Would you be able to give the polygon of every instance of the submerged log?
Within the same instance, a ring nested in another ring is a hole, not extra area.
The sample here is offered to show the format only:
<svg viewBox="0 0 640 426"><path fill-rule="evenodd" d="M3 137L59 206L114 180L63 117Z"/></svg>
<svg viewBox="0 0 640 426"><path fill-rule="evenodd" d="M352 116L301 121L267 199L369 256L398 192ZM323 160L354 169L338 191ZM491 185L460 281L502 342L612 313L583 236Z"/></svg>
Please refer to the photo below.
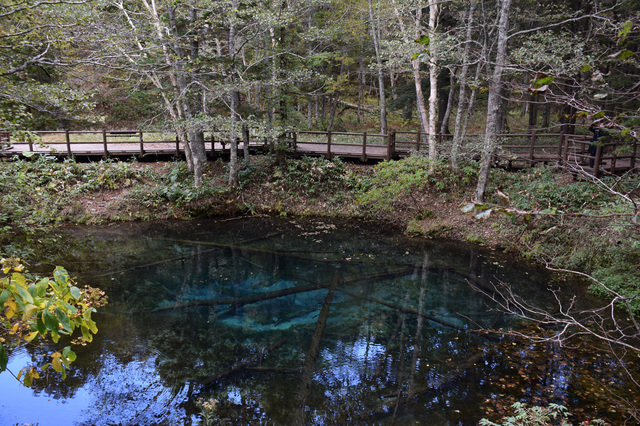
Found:
<svg viewBox="0 0 640 426"><path fill-rule="evenodd" d="M470 331L468 329L448 322L411 308L409 308L366 296L356 294L347 290L339 288L337 290L352 297L364 300L383 305L402 312L419 316L448 327L456 329L460 331L466 332Z"/></svg>
<svg viewBox="0 0 640 426"><path fill-rule="evenodd" d="M332 283L317 283L306 280L312 284L292 287L284 289L267 292L258 293L246 296L236 298L218 299L214 299L195 301L155 309L155 311L161 311L200 306L206 306L229 305L234 308L237 308L249 304L269 300L294 294L324 289L328 289ZM408 269L402 269L374 274L358 276L342 282L346 284L350 284L368 280L383 279L405 275Z"/></svg>
<svg viewBox="0 0 640 426"><path fill-rule="evenodd" d="M258 363L268 356L270 353L284 345L288 339L283 339L264 349L259 353L237 362L226 370L218 374L209 377L200 381L200 385L207 386L214 382L226 377L238 371L247 367L252 364Z"/></svg>
<svg viewBox="0 0 640 426"><path fill-rule="evenodd" d="M247 304L260 302L299 293L313 291L328 288L328 285L318 284L311 284L309 285L299 286L267 292L258 293L238 298L219 299L194 301L181 304L177 304L172 306L154 309L156 311L162 311L183 308L202 306L231 305L232 307L237 308Z"/></svg>

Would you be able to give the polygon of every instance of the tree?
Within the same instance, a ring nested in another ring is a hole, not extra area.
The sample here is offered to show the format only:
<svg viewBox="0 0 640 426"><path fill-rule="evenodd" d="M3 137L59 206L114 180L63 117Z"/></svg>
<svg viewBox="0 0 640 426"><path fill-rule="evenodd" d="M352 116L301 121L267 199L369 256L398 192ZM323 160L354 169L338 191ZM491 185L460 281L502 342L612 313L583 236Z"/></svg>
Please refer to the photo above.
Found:
<svg viewBox="0 0 640 426"><path fill-rule="evenodd" d="M0 305L3 309L0 313L0 372L6 371L10 354L17 348L31 344L39 339L52 341L57 344L62 334L71 337L77 329L82 335L69 343L73 344L85 344L90 342L98 330L90 315L99 307L106 303L106 296L98 290L87 287L81 289L77 287L64 268L58 267L54 270L52 277L38 278L29 278L24 271L24 267L17 258L1 259L2 275L0 279ZM33 366L22 368L17 375L10 372L28 387L50 367L66 378L66 370L76 357L70 346L65 346L63 350L52 352L50 362L39 367Z"/></svg>
<svg viewBox="0 0 640 426"><path fill-rule="evenodd" d="M489 88L489 97L487 105L487 115L483 149L478 181L476 192L476 200L480 202L485 201L486 194L488 187L490 170L492 161L497 144L498 113L503 81L503 74L506 63L508 32L509 13L511 6L511 0L501 0L498 27L496 60L491 77Z"/></svg>
<svg viewBox="0 0 640 426"><path fill-rule="evenodd" d="M91 96L69 77L77 68L82 56L84 43L92 37L83 25L89 18L91 10L87 1L44 1L30 0L18 2L10 0L1 0L0 5L0 96L0 128L16 130L47 126L47 118L55 120L73 120L92 123L100 119L92 113L93 105L89 100Z"/></svg>

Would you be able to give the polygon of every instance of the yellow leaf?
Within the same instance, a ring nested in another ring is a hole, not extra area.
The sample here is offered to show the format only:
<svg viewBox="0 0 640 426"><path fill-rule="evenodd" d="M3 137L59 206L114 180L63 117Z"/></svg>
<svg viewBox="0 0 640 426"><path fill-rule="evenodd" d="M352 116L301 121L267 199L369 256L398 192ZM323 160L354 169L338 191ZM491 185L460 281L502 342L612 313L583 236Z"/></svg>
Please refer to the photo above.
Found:
<svg viewBox="0 0 640 426"><path fill-rule="evenodd" d="M51 355L52 359L52 365L55 371L60 372L62 371L61 354L58 352L56 352Z"/></svg>
<svg viewBox="0 0 640 426"><path fill-rule="evenodd" d="M27 304L25 307L25 311L22 319L23 321L27 321L29 319L35 314L38 309L38 307L32 304Z"/></svg>
<svg viewBox="0 0 640 426"><path fill-rule="evenodd" d="M32 332L25 336L24 335L24 340L27 341L31 341L40 333L36 331L34 332Z"/></svg>

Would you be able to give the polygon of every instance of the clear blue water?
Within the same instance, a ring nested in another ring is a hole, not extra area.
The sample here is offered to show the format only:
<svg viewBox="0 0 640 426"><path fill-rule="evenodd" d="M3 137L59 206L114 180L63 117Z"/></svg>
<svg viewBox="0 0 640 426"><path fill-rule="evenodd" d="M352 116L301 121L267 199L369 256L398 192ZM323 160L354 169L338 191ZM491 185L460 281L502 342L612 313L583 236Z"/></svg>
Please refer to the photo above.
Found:
<svg viewBox="0 0 640 426"><path fill-rule="evenodd" d="M42 425L186 425L199 423L197 399L218 399L217 417L230 424L477 424L488 401L501 398L493 379L505 376L505 342L471 331L481 326L517 327L515 320L498 316L483 295L472 290L469 282L488 288L498 279L510 283L525 296L544 305L549 273L470 246L406 238L369 222L332 222L310 219L239 218L178 223L129 224L96 229L70 228L35 268L47 269L46 261L66 266L81 283L99 287L107 292L110 301L96 316L100 333L91 344L76 349L78 357L65 381L54 375L39 381L34 390L23 387L7 373L0 374L0 425L30 423ZM567 367L559 362L547 373L559 398L568 397ZM10 370L17 371L28 363L42 361L48 347L11 354ZM517 351L536 351L525 346Z"/></svg>

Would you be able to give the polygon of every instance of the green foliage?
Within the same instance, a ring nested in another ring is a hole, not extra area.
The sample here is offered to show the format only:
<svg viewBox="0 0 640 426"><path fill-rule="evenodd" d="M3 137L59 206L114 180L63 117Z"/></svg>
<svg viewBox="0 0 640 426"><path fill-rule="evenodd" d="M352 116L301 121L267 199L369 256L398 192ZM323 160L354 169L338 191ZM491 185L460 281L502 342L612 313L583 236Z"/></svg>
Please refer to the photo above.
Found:
<svg viewBox="0 0 640 426"><path fill-rule="evenodd" d="M210 197L217 196L227 191L226 188L208 184L203 185L199 187L194 187L190 177L190 174L185 163L180 162L173 164L168 173L152 176L158 184L151 186L144 186L131 191L127 198L129 201L139 203L145 207L156 208L167 203L171 203L179 207L183 207L195 201Z"/></svg>
<svg viewBox="0 0 640 426"><path fill-rule="evenodd" d="M285 165L276 167L271 178L279 190L289 193L301 193L307 195L315 196L328 193L337 189L341 191L345 191L355 186L356 182L355 178L345 166L341 159L337 158L330 160L322 158L305 157L294 161L288 161Z"/></svg>
<svg viewBox="0 0 640 426"><path fill-rule="evenodd" d="M0 192L3 202L0 212L0 224L6 227L0 229L0 235L8 230L7 226L13 226L29 232L33 232L64 220L63 212L73 200L96 191L117 189L130 186L145 178L145 172L129 163L112 161L84 164L76 163L73 159L60 162L50 156L37 155L30 159L5 162L0 169Z"/></svg>
<svg viewBox="0 0 640 426"><path fill-rule="evenodd" d="M57 344L62 334L72 336L77 329L82 335L73 342L83 344L90 342L98 330L91 316L96 310L94 306L103 306L106 302L106 297L98 290L89 288L81 289L77 287L64 268L58 267L54 270L52 277L32 278L24 273L24 268L16 258L1 259L2 273L0 280L0 345L0 372L5 371L12 350L39 340L50 340ZM77 357L69 345L61 351L52 352L51 362L39 367L32 366L21 369L16 377L28 386L50 367L66 378L66 370Z"/></svg>
<svg viewBox="0 0 640 426"><path fill-rule="evenodd" d="M459 172L453 172L447 163L439 161L434 164L433 171L429 171L430 161L425 155L416 154L402 160L383 162L376 165L371 176L363 181L358 194L358 203L373 210L390 211L404 200L409 200L409 207L419 212L424 209L421 199L428 189L434 189L440 192L454 192L463 190L475 181L477 170L474 164L465 164L461 167Z"/></svg>
<svg viewBox="0 0 640 426"><path fill-rule="evenodd" d="M522 210L551 211L570 213L571 212L584 212L585 208L603 206L615 200L612 196L601 190L598 186L586 181L578 181L567 183L557 181L562 177L550 168L535 168L522 173L510 173L499 170L492 171L492 180L495 186L504 190L510 198L512 206ZM498 202L495 198L493 201Z"/></svg>
<svg viewBox="0 0 640 426"><path fill-rule="evenodd" d="M568 422L569 412L567 408L561 405L552 403L545 407L536 406L528 408L526 404L519 402L512 404L514 415L503 418L501 423L497 423L484 419L480 420L479 425L484 426L550 426L554 425L561 426L569 426L572 424ZM603 425L607 423L600 420L593 420L585 424Z"/></svg>

